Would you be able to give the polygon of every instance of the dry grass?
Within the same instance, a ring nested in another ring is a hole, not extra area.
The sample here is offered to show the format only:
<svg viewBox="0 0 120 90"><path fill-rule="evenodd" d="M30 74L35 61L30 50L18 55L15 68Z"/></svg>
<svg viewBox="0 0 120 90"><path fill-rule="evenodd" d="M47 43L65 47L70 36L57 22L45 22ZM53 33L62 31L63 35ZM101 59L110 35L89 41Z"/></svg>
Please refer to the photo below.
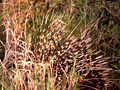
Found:
<svg viewBox="0 0 120 90"><path fill-rule="evenodd" d="M0 71L2 72L0 75L1 80L0 87L2 89L8 89L13 90L11 89L22 90L72 90L72 89L76 90L80 89L81 85L82 86L88 87L82 84L82 82L90 81L87 78L87 77L89 73L94 71L95 70L101 70L103 71L99 74L102 75L101 79L108 80L105 77L107 76L107 72L113 69L107 68L107 62L105 58L102 58L102 55L99 56L93 59L92 54L96 55L100 54L100 51L95 50L97 49L92 48L92 40L89 34L94 26L95 28L97 24L99 20L99 19L94 22L91 19L92 24L86 22L84 30L80 28L81 29L78 34L75 35L74 33L76 29L86 17L86 12L85 14L82 18L81 20L72 31L66 29L68 28L74 17L74 14L71 18L72 12L56 13L52 8L52 12L51 9L43 13L42 9L46 7L42 7L40 10L42 4L34 6L31 2L29 3L22 1L19 0L19 2L9 1L4 0L3 5L3 9L4 19L2 24L4 25L5 29L6 40L6 44L3 43L3 44L5 48L5 55L4 62L0 61L1 65L0 67L1 67ZM97 90L102 87L97 86L99 87L95 88L89 85L89 89L90 88ZM92 80L92 78L89 79ZM67 20L65 19L68 18Z"/></svg>

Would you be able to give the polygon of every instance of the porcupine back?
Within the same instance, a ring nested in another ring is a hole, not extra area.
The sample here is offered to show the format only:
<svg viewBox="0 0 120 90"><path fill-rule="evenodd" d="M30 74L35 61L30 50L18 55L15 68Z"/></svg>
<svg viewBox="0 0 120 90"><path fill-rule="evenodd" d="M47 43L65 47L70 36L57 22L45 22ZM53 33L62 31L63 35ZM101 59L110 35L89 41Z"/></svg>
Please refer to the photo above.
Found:
<svg viewBox="0 0 120 90"><path fill-rule="evenodd" d="M71 35L68 39L67 31L65 31L65 23L60 20L56 20L52 22L51 23L48 27L49 27L48 30L41 31L37 31L38 34L36 39L35 42L36 43L34 47L35 48L37 48L34 50L37 56L38 60L48 62L51 60L53 60L53 67L56 73L56 70L59 76L59 80L61 77L61 80L64 73L63 72L64 69L68 74L74 67L74 59L76 63L75 64L76 72L74 72L78 75L84 75L85 73L85 79L89 79L87 82L86 80L84 81L83 79L84 85L89 85L96 88L101 89L105 87L105 80L102 79L108 75L108 73L104 69L108 63L103 59L102 58L101 52L94 49L94 45L92 44L92 40L90 37L89 31L88 30L84 30L80 35ZM93 52L94 54L94 55L92 54ZM65 68L68 67L68 69ZM85 89L85 87L82 88ZM87 71L90 70L89 72Z"/></svg>

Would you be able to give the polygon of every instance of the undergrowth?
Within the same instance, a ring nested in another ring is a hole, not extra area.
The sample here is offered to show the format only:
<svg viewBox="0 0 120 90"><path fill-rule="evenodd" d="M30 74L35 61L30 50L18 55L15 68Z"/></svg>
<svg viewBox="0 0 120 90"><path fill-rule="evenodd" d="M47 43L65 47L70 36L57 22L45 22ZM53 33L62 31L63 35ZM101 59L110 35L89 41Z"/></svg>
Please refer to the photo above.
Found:
<svg viewBox="0 0 120 90"><path fill-rule="evenodd" d="M119 16L120 14L118 6L118 2L108 2L104 0L100 1L98 0L94 1L90 0L76 0L64 1L60 0L52 1L54 0L46 1L48 0L42 1L43 0L37 1L38 0L33 1L23 0L15 1L3 0L3 8L0 12L1 12L2 17L0 17L1 23L0 27L1 31L0 32L1 36L0 43L0 60L0 89L3 90L56 90L86 90L84 89L95 90L104 89L106 90L112 88L116 89L120 89L120 82L119 78L120 70L119 64L120 54L120 47L119 43L120 39L119 22L120 18ZM116 10L118 11L116 14Z"/></svg>

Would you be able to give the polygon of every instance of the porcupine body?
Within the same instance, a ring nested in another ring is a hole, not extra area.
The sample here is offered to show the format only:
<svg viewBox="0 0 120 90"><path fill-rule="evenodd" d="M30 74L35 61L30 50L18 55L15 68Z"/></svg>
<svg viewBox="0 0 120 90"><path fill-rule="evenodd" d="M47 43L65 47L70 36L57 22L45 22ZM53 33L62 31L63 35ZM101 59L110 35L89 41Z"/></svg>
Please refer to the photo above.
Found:
<svg viewBox="0 0 120 90"><path fill-rule="evenodd" d="M89 31L87 30L86 30L77 36L73 35L71 35L68 39L67 33L65 30L65 23L60 20L55 20L55 21L51 23L48 27L48 30L41 32L43 31L40 31L36 32L40 34L39 37L37 37L34 43L36 43L36 45L34 45L34 53L36 53L36 56L38 60L48 62L52 60L53 60L53 70L57 71L58 75L59 75L59 79L63 80L62 76L64 75L63 69L64 70L68 73L74 68L74 63L76 69L75 74L78 75L82 75L86 73L87 73L88 70L90 70L86 76L85 75L85 79L90 79L87 81L83 81L83 90L91 87L86 87L86 85L91 85L89 86L94 87L99 89L103 89L105 86L105 80L102 79L106 76L107 76L107 72L102 68L106 67L106 61L102 59L102 55L100 55L100 51L95 51L92 42L92 40L89 35ZM41 33L47 33L43 35ZM94 53L94 55L91 54ZM67 69L65 68L68 67ZM75 63L74 62L75 60Z"/></svg>

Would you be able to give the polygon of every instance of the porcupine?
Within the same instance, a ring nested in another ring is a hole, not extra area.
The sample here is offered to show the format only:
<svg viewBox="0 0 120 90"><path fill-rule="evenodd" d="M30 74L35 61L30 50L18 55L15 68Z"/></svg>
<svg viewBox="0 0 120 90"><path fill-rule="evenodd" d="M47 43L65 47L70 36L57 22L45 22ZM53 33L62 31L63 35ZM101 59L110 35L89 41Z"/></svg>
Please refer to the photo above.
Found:
<svg viewBox="0 0 120 90"><path fill-rule="evenodd" d="M66 70L64 69L68 66L67 74L68 73L73 69L73 67L74 61L70 61L75 59L76 61L75 67L76 69L76 74L79 75L85 74L87 71L87 69L90 69L89 73L87 74L86 79L93 78L93 80L84 81L85 86L86 85L89 85L99 89L101 89L105 87L105 80L100 79L103 78L107 75L107 72L103 69L101 68L106 67L106 61L102 59L102 54L101 56L100 51L97 51L92 48L93 47L92 40L90 37L89 31L88 30L84 30L81 34L77 36L77 35L66 36L68 32L65 31L65 23L58 19L58 20L53 21L48 27L48 30L43 31L38 31L37 33L41 34L36 39L34 43L36 43L36 45L34 47L36 51L34 51L39 59L40 60L44 60L45 62L49 62L52 58L53 60L53 67L55 71L57 71L58 74L61 79L62 79L62 75L64 74L62 70L62 69ZM45 33L43 32L47 33L43 35L40 33ZM93 50L94 55L90 54L92 53ZM94 78L100 78L95 80ZM88 83L91 82L93 83ZM85 90L85 87L84 88Z"/></svg>

